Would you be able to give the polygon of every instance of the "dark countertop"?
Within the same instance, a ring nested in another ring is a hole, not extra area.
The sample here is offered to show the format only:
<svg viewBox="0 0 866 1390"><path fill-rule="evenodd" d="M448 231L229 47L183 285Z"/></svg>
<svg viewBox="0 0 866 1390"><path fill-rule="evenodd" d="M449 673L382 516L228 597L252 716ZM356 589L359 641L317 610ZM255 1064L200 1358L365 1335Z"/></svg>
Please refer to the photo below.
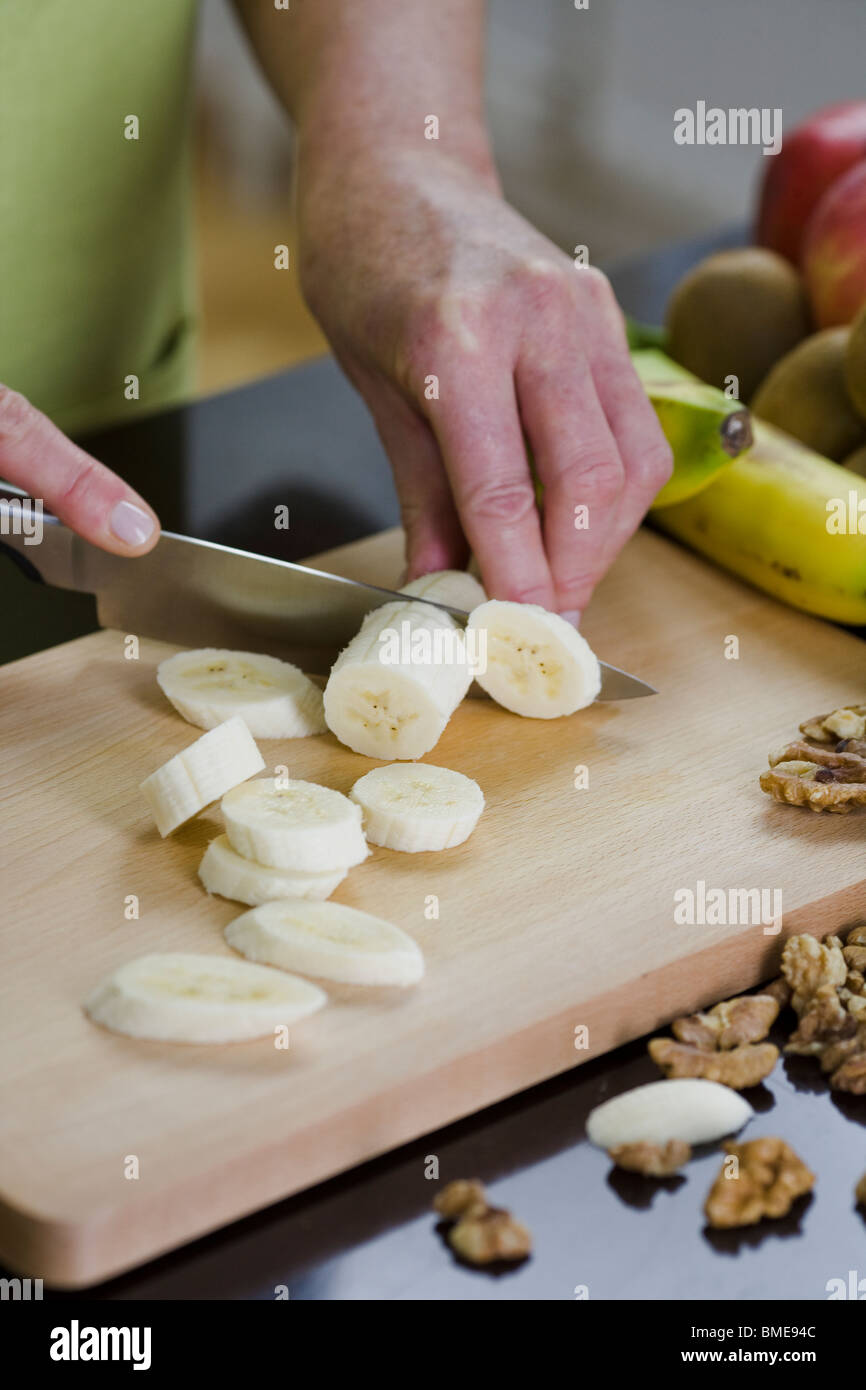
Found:
<svg viewBox="0 0 866 1390"><path fill-rule="evenodd" d="M817 1191L784 1220L742 1233L708 1234L701 1206L721 1159L716 1151L697 1157L682 1178L659 1183L612 1171L608 1159L583 1140L586 1113L602 1099L659 1075L637 1042L361 1167L92 1291L92 1297L112 1299L273 1299L275 1285L287 1285L292 1299L572 1300L583 1285L592 1299L825 1299L828 1279L866 1276L866 1225L854 1206L853 1185L866 1168L866 1098L831 1096L814 1062L793 1057L780 1064L766 1085L748 1096L758 1113L745 1135L782 1134L818 1174ZM118 429L87 442L96 454L129 478L158 509L165 525L199 536L294 559L396 523L398 513L389 471L366 411L330 360L322 360L225 395ZM533 1230L536 1254L527 1264L498 1278L459 1267L439 1237L430 1210L433 1186L424 1176L431 1156L438 1158L440 1177L480 1176L489 1186L495 1203L509 1207ZM91 601L31 586L8 564L2 570L5 597L0 656L5 661L94 627ZM740 239L735 233L653 253L611 272L625 310L648 322L660 320L668 291L685 268L712 248ZM273 506L286 501L292 510L289 532L273 531Z"/></svg>

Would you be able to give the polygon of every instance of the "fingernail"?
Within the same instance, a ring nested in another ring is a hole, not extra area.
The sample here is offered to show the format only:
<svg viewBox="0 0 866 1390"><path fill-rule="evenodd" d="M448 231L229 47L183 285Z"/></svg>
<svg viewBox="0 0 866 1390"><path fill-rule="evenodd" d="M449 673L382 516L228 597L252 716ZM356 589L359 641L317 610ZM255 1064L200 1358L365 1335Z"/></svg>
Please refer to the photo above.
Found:
<svg viewBox="0 0 866 1390"><path fill-rule="evenodd" d="M115 537L123 543L133 547L140 546L148 540L154 531L154 520L149 514L137 506L127 501L123 501L115 505L110 517L110 529Z"/></svg>
<svg viewBox="0 0 866 1390"><path fill-rule="evenodd" d="M561 616L574 627L577 628L581 617L581 610L569 610L561 612L560 616Z"/></svg>

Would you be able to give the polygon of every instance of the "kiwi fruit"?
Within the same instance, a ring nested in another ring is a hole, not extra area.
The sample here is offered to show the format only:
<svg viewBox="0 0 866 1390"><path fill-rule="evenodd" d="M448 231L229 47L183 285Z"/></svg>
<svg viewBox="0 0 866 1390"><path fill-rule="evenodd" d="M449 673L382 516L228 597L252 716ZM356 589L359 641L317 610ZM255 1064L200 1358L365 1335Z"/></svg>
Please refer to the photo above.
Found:
<svg viewBox="0 0 866 1390"><path fill-rule="evenodd" d="M843 466L862 477L866 477L866 443L842 460Z"/></svg>
<svg viewBox="0 0 866 1390"><path fill-rule="evenodd" d="M845 372L850 330L846 325L819 331L799 344L776 364L758 390L751 407L757 416L785 431L827 458L840 461L866 441L866 420L857 414L849 398Z"/></svg>
<svg viewBox="0 0 866 1390"><path fill-rule="evenodd" d="M810 326L806 292L798 272L785 258L765 248L747 247L715 253L694 267L677 286L668 303L666 317L669 356L707 382L723 390L730 375L738 377L740 399L747 403L772 366L808 334Z"/></svg>
<svg viewBox="0 0 866 1390"><path fill-rule="evenodd" d="M859 414L866 420L866 305L852 322L845 363L845 378L849 396Z"/></svg>

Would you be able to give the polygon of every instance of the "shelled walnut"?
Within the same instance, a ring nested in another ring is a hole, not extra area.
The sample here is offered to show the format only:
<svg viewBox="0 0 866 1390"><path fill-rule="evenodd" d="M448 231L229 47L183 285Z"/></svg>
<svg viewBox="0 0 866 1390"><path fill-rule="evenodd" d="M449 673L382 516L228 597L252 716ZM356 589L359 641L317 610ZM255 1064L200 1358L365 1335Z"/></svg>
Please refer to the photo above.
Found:
<svg viewBox="0 0 866 1390"><path fill-rule="evenodd" d="M831 985L821 985L801 1013L797 1029L790 1037L785 1048L786 1053L820 1056L827 1045L853 1036L858 1026L841 999L838 987Z"/></svg>
<svg viewBox="0 0 866 1390"><path fill-rule="evenodd" d="M820 744L830 744L845 739L863 739L866 734L866 705L855 705L838 708L825 715L819 715L804 721L798 727L806 740Z"/></svg>
<svg viewBox="0 0 866 1390"><path fill-rule="evenodd" d="M530 1232L505 1209L487 1207L479 1211L473 1208L457 1221L448 1235L449 1243L459 1256L470 1263L481 1265L503 1260L514 1261L525 1259L531 1252L532 1244Z"/></svg>
<svg viewBox="0 0 866 1390"><path fill-rule="evenodd" d="M799 726L802 738L793 740L769 755L770 769L760 774L760 785L763 791L779 801L820 811L847 813L855 806L866 804L866 706L847 706L806 720Z"/></svg>
<svg viewBox="0 0 866 1390"><path fill-rule="evenodd" d="M802 1013L821 986L838 986L844 984L848 973L839 938L831 935L822 943L809 934L799 934L789 938L784 947L782 957L782 969L784 977L792 991L791 1004L798 1015Z"/></svg>
<svg viewBox="0 0 866 1390"><path fill-rule="evenodd" d="M779 1013L780 1002L772 996L764 993L737 997L721 1002L708 1010L675 1020L671 1026L675 1036L680 1041L708 1051L726 1051L743 1044L763 1041Z"/></svg>
<svg viewBox="0 0 866 1390"><path fill-rule="evenodd" d="M866 1036L861 1024L861 1034L857 1040L857 1046L830 1075L829 1082L832 1089L845 1091L857 1095L866 1094Z"/></svg>
<svg viewBox="0 0 866 1390"><path fill-rule="evenodd" d="M713 1052L668 1038L653 1038L649 1044L650 1055L668 1078L694 1077L717 1082L736 1090L745 1089L758 1084L773 1070L779 1057L779 1049L771 1043L747 1043L723 1052Z"/></svg>
<svg viewBox="0 0 866 1390"><path fill-rule="evenodd" d="M764 1218L779 1219L788 1213L795 1200L812 1189L816 1178L785 1141L776 1137L765 1137L739 1144L731 1142L725 1145L726 1159L707 1197L704 1210L710 1227L727 1229L756 1224ZM731 1158L738 1161L732 1171Z"/></svg>
<svg viewBox="0 0 866 1390"><path fill-rule="evenodd" d="M847 813L856 806L866 804L866 757L849 754L828 754L820 760L816 749L809 758L801 756L804 745L792 744L781 750L776 761L760 775L759 782L762 790L776 800L790 805L805 806L817 812Z"/></svg>
<svg viewBox="0 0 866 1390"><path fill-rule="evenodd" d="M863 973L858 967L866 929L861 923L848 932L844 946L838 937L830 936L822 943L807 935L792 936L784 948L782 961L783 973L793 990L792 1003L799 1016L798 1028L788 1041L786 1052L817 1056L832 1088L866 1095L866 999Z"/></svg>
<svg viewBox="0 0 866 1390"><path fill-rule="evenodd" d="M662 1145L645 1141L619 1145L608 1150L608 1154L616 1166L625 1170L656 1178L668 1177L673 1175L689 1161L692 1153L691 1146L683 1140L672 1139Z"/></svg>
<svg viewBox="0 0 866 1390"><path fill-rule="evenodd" d="M483 1209L487 1207L487 1197L483 1184L477 1179L465 1180L461 1179L452 1181L434 1198L434 1209L446 1220L455 1221L473 1207L477 1207Z"/></svg>
<svg viewBox="0 0 866 1390"><path fill-rule="evenodd" d="M532 1243L530 1232L506 1210L489 1206L485 1190L480 1180L460 1180L451 1181L434 1199L434 1210L452 1224L447 1236L448 1242L461 1259L473 1264L483 1265L501 1261L516 1261L524 1259L531 1253Z"/></svg>

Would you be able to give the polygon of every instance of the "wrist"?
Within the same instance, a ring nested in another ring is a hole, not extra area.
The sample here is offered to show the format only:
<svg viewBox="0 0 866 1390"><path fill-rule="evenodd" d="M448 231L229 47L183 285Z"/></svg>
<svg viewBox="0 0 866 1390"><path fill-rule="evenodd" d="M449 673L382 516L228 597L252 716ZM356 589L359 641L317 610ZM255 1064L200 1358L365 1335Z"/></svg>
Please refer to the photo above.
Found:
<svg viewBox="0 0 866 1390"><path fill-rule="evenodd" d="M463 176L478 189L502 197L502 190L487 131L483 123L465 123L457 134L439 131L439 139L426 137L424 127L414 130L374 127L362 122L343 128L330 117L322 122L306 120L297 130L298 195L301 206L322 195L332 196L338 209L341 188L368 181L374 186L389 178L405 178L408 183L428 172L450 173L453 178Z"/></svg>

